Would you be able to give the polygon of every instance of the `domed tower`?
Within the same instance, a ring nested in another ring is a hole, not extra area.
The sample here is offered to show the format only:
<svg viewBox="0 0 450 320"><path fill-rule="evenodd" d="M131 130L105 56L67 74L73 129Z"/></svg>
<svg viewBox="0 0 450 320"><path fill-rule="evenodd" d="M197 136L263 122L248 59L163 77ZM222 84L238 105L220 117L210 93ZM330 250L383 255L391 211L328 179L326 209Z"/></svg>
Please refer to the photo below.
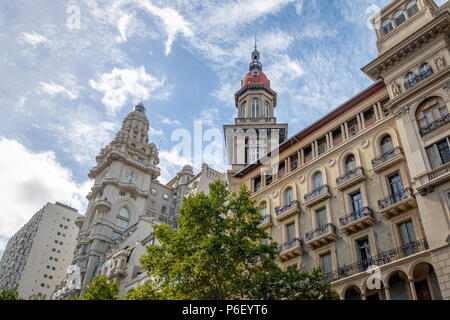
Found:
<svg viewBox="0 0 450 320"><path fill-rule="evenodd" d="M241 82L241 87L235 94L235 104L238 114L234 125L224 125L224 129L228 164L232 164L232 170L238 170L255 161L273 149L286 140L288 128L288 124L278 124L274 112L277 102L277 93L271 89L270 82L263 71L263 67L260 61L260 52L258 51L255 42L255 48L251 55L251 61L249 65L249 70Z"/></svg>
<svg viewBox="0 0 450 320"><path fill-rule="evenodd" d="M117 133L114 139L106 147L102 148L96 159L96 166L90 170L88 177L95 180L90 193L86 196L89 201L84 220L81 225L73 263L79 266L82 279L82 294L98 268L102 256L113 245L115 240L127 229L136 224L141 216L145 215L151 187L154 180L160 175L158 151L155 144L149 142L148 132L149 124L144 105L140 102L123 120L121 128Z"/></svg>

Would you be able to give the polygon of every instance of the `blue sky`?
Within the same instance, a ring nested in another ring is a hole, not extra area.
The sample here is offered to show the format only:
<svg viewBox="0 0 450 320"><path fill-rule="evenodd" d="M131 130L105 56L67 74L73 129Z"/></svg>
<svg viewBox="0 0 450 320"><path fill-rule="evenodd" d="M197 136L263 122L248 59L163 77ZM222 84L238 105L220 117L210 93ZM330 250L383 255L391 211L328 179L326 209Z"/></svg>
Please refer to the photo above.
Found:
<svg viewBox="0 0 450 320"><path fill-rule="evenodd" d="M81 0L77 1L47 0L17 0L0 2L0 159L0 199L3 209L0 213L0 256L8 238L47 202L62 201L83 211L86 204L85 196L91 185L87 175L100 148L112 139L122 120L135 104L143 100L151 126L150 140L160 147L162 182L166 182L185 162L173 147L178 143L170 139L174 129L183 128L193 132L194 120L202 120L204 128L221 128L224 123L232 123L235 116L234 95L247 71L256 31L264 70L278 96L276 114L279 122L289 122L289 136L295 133L372 83L359 69L376 57L375 32L367 26L367 19L390 1L384 0L278 0L233 0L213 1L175 0L167 1L145 0ZM228 169L222 162L210 164L220 170ZM202 163L198 162L193 163L197 170Z"/></svg>

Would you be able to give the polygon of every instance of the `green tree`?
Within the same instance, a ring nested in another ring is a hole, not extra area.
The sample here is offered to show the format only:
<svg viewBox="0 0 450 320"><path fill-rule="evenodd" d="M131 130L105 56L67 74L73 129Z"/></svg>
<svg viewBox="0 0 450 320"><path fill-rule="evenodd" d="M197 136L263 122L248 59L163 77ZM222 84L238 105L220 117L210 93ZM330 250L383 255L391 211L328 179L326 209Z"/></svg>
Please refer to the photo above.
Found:
<svg viewBox="0 0 450 320"><path fill-rule="evenodd" d="M135 289L130 290L124 297L123 295L123 299L128 300L157 300L164 299L164 296L161 292L161 291L156 288L155 289L154 283L146 283L146 284L139 286Z"/></svg>
<svg viewBox="0 0 450 320"><path fill-rule="evenodd" d="M269 244L269 235L257 226L261 221L260 208L255 207L255 201L250 198L251 193L243 185L238 195L229 193L225 181L216 181L210 185L209 195L202 193L184 198L183 205L179 211L178 230L174 231L167 225L155 226L154 235L161 245L149 245L140 260L141 264L155 280L154 289L158 287L161 297L168 299L216 299L220 300L245 298L250 299L330 299L332 296L329 284L324 283L316 271L308 272L294 270L282 271L275 262L278 253L276 243Z"/></svg>
<svg viewBox="0 0 450 320"><path fill-rule="evenodd" d="M80 298L72 298L72 300L117 300L118 298L119 288L117 283L115 282L108 283L107 277L103 275L99 275L94 278L91 283L87 286L85 294Z"/></svg>
<svg viewBox="0 0 450 320"><path fill-rule="evenodd" d="M0 300L21 300L18 293L18 285L15 285L17 286L13 289L9 290L1 290L0 293Z"/></svg>

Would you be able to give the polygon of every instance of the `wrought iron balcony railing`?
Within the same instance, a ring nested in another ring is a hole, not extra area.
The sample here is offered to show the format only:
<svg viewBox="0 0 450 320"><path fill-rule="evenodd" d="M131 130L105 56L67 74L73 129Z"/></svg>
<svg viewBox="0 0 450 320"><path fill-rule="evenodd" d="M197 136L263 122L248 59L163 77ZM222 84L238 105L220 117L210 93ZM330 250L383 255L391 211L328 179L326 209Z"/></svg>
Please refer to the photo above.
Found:
<svg viewBox="0 0 450 320"><path fill-rule="evenodd" d="M327 192L329 193L329 186L327 185L322 185L312 191L308 193L304 196L305 202L307 202Z"/></svg>
<svg viewBox="0 0 450 320"><path fill-rule="evenodd" d="M294 238L294 239L288 241L278 246L278 252L281 253L287 250L297 247L303 248L303 240L302 240L298 238Z"/></svg>
<svg viewBox="0 0 450 320"><path fill-rule="evenodd" d="M386 152L380 156L372 160L372 165L374 168L387 161L399 155L403 154L403 152L401 148L399 147L395 147L395 148L391 150Z"/></svg>
<svg viewBox="0 0 450 320"><path fill-rule="evenodd" d="M320 226L314 230L305 234L305 237L306 241L309 241L314 239L327 233L331 232L336 233L336 228L334 224L329 223L321 226Z"/></svg>
<svg viewBox="0 0 450 320"><path fill-rule="evenodd" d="M448 114L443 117L438 119L422 128L419 129L419 132L422 137L433 131L438 128L444 125L449 122L450 122L450 114Z"/></svg>
<svg viewBox="0 0 450 320"><path fill-rule="evenodd" d="M429 249L428 243L426 239L422 239L420 240L414 241L400 247L384 251L374 256L356 263L348 265L344 265L339 267L331 272L325 273L324 278L325 281L336 281L347 277L353 275L363 272L367 271L370 266L381 266L417 253L425 251Z"/></svg>
<svg viewBox="0 0 450 320"><path fill-rule="evenodd" d="M275 212L277 216L279 216L295 208L299 209L300 207L299 201L295 200L291 201L284 205L279 207L275 207Z"/></svg>
<svg viewBox="0 0 450 320"><path fill-rule="evenodd" d="M352 222L357 221L367 216L373 217L373 211L372 209L368 207L364 207L364 208L358 211L356 211L350 214L340 218L339 217L340 225L342 227Z"/></svg>
<svg viewBox="0 0 450 320"><path fill-rule="evenodd" d="M413 198L415 197L412 188L408 187L400 191L390 195L384 199L378 200L378 206L380 210L381 210L401 201L409 198Z"/></svg>
<svg viewBox="0 0 450 320"><path fill-rule="evenodd" d="M272 222L272 218L270 214L265 214L267 215L264 215L260 223L259 224L259 225L263 225L267 223L271 223Z"/></svg>
<svg viewBox="0 0 450 320"><path fill-rule="evenodd" d="M404 84L405 90L407 90L432 75L433 73L432 69L430 68L425 72L418 75L416 75L410 79L406 80L405 80Z"/></svg>
<svg viewBox="0 0 450 320"><path fill-rule="evenodd" d="M354 178L359 176L364 175L364 170L362 167L358 167L349 171L343 175L337 178L336 181L337 185L341 185L346 182Z"/></svg>

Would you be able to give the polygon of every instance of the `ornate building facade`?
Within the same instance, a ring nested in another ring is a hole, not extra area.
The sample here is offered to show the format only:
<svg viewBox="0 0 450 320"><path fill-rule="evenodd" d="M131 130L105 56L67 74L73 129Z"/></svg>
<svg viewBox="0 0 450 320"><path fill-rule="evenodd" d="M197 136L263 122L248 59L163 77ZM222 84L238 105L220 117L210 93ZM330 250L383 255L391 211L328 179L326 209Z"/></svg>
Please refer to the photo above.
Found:
<svg viewBox="0 0 450 320"><path fill-rule="evenodd" d="M101 150L96 159L97 164L89 173L89 177L95 181L87 198L89 202L85 215L75 220L79 230L72 264L77 266L80 272L81 283L77 286L72 285L72 274L67 276L55 290L54 299L62 299L83 294L95 275L106 274L110 280L118 282L122 294L149 280L140 268L139 258L145 251L145 246L154 240L150 237L154 224L167 223L176 229L177 209L182 203L183 195L209 191L209 183L218 179L226 179L225 175L203 164L201 172L194 176L192 166L187 165L167 184L160 183L157 179L160 174L158 151L155 144L148 142L149 123L144 105L140 102L124 119L120 130L113 141Z"/></svg>
<svg viewBox="0 0 450 320"><path fill-rule="evenodd" d="M450 6L448 2L439 8L433 0L394 0L372 18L377 37L378 57L362 69L375 83L287 140L267 155L271 161L261 159L229 172L231 189L236 192L243 183L254 192L252 196L262 208L263 219L261 225L279 245L279 262L282 268L322 266L326 278L343 299L450 299L450 119L448 114L450 102L450 39Z"/></svg>

